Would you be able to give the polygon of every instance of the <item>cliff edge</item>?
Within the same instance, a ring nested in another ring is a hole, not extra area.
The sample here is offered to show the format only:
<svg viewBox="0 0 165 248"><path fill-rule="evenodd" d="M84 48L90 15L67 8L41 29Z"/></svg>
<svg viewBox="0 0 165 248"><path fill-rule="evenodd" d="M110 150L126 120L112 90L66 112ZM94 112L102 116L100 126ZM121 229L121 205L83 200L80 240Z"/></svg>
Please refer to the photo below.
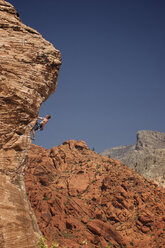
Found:
<svg viewBox="0 0 165 248"><path fill-rule="evenodd" d="M36 120L40 106L55 90L57 85L57 80L60 64L61 66L61 56L59 52L35 30L27 26L22 23L17 12L11 4L5 1L0 0L0 55L1 59L0 70L0 193L1 197L0 206L0 240L1 248L8 248L12 247L21 248L27 248L36 247L36 241L40 233L34 216L27 199L23 176L24 165L26 164L26 157L31 144L30 134Z"/></svg>

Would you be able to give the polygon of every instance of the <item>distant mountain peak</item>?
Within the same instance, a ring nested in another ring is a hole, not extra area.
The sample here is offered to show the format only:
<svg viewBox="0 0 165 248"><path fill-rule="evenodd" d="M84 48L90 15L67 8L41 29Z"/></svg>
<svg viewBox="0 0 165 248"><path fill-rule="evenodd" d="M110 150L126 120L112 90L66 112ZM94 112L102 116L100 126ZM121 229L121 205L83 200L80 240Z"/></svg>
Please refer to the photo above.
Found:
<svg viewBox="0 0 165 248"><path fill-rule="evenodd" d="M136 144L136 149L140 148L140 147L144 148L149 147L151 149L158 149L165 148L165 133L157 132L158 131L144 130L139 130L136 135L137 139Z"/></svg>
<svg viewBox="0 0 165 248"><path fill-rule="evenodd" d="M101 154L110 156L110 157L119 159L129 167L134 169L145 177L155 181L155 182L164 187L165 187L165 133L155 131L147 130L139 130L136 135L137 139L135 144L127 146L122 146L111 148L106 150Z"/></svg>

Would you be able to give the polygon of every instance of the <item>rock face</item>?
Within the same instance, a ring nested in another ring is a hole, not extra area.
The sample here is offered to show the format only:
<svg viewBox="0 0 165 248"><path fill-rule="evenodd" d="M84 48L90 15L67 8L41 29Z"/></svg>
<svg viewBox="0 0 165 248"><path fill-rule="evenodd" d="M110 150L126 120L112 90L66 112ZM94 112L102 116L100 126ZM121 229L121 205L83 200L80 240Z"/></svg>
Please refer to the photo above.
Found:
<svg viewBox="0 0 165 248"><path fill-rule="evenodd" d="M155 182L164 187L165 187L165 133L162 133L154 131L143 131L145 130L137 132L137 139L136 144L128 146L120 146L105 150L102 154L107 155L111 157L119 159L129 167L134 169L145 177L155 181Z"/></svg>
<svg viewBox="0 0 165 248"><path fill-rule="evenodd" d="M164 189L149 181L117 160L102 156L89 149L83 141L76 142L75 140L65 142L58 147L54 147L50 150L45 150L44 148L33 145L29 154L25 175L26 186L30 202L36 215L39 227L45 237L47 237L49 245L54 238L59 247L76 248L84 247L96 248L105 247L132 247L136 248L143 247L148 248L161 247L165 247L165 194Z"/></svg>
<svg viewBox="0 0 165 248"><path fill-rule="evenodd" d="M59 68L61 61L60 53L35 30L23 24L20 20L16 11L13 6L5 1L0 0L0 57L1 61L0 66L0 248L7 248L14 247L27 248L36 247L36 241L39 231L35 218L28 202L24 185L23 174L24 165L26 164L26 157L31 144L30 133L33 126L36 120L41 103L47 99L55 90L57 83L57 79Z"/></svg>

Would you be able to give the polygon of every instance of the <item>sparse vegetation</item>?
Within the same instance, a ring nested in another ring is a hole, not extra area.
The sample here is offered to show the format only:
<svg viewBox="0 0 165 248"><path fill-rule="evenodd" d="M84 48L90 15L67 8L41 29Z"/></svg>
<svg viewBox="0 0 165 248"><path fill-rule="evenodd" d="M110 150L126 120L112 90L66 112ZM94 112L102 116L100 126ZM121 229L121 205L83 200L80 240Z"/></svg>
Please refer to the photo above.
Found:
<svg viewBox="0 0 165 248"><path fill-rule="evenodd" d="M39 239L38 244L38 248L48 248L48 245L46 243L46 238L41 236ZM55 248L59 247L59 245L54 239L52 246L49 248Z"/></svg>
<svg viewBox="0 0 165 248"><path fill-rule="evenodd" d="M45 196L43 200L46 200L47 201L51 199Z"/></svg>
<svg viewBox="0 0 165 248"><path fill-rule="evenodd" d="M82 243L82 245L87 245L87 240L84 240Z"/></svg>
<svg viewBox="0 0 165 248"><path fill-rule="evenodd" d="M51 248L55 248L59 247L59 244L54 240L53 244L52 244Z"/></svg>
<svg viewBox="0 0 165 248"><path fill-rule="evenodd" d="M39 239L38 244L38 248L48 248L48 245L46 243L46 238L45 238L41 236Z"/></svg>

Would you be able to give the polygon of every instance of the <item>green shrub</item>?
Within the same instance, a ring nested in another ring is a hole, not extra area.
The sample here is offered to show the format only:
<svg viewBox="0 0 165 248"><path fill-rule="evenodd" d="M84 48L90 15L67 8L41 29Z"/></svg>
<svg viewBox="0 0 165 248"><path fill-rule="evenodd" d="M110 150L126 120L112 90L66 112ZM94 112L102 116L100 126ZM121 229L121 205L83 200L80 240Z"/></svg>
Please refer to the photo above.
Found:
<svg viewBox="0 0 165 248"><path fill-rule="evenodd" d="M46 238L45 238L41 236L39 239L38 244L38 248L48 248L48 245L46 243ZM58 245L60 244L56 243L55 239L51 247L52 248L56 248L60 246Z"/></svg>
<svg viewBox="0 0 165 248"><path fill-rule="evenodd" d="M45 238L41 236L39 239L38 244L38 248L48 248L48 245L44 242L46 242L46 238Z"/></svg>
<svg viewBox="0 0 165 248"><path fill-rule="evenodd" d="M58 245L60 244L56 243L55 239L51 247L52 248L56 248L60 246Z"/></svg>

